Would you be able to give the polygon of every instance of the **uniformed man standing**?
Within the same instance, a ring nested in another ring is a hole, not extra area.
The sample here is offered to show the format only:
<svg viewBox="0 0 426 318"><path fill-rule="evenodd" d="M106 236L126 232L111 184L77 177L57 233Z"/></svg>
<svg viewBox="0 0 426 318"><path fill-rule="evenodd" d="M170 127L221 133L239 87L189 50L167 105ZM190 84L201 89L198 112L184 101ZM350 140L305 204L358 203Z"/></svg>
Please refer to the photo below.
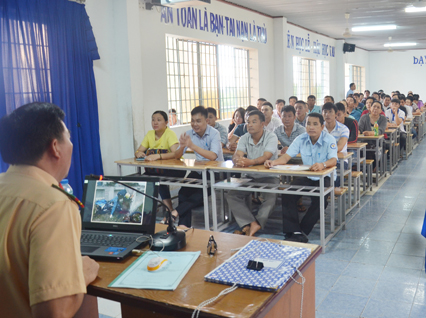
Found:
<svg viewBox="0 0 426 318"><path fill-rule="evenodd" d="M324 131L324 119L322 115L317 113L309 113L307 119L306 132L299 136L295 140L290 146L285 154L276 160L267 160L264 165L267 167L286 164L290 159L300 153L304 165L310 165L310 171L320 171L330 167L336 166L337 160L337 145L334 137ZM282 195L283 221L283 231L286 237L285 240L301 242L309 242L307 236L320 218L319 197L311 197L311 205L300 223L297 207L297 202L300 196L296 195ZM319 177L305 177L295 179L291 185L312 186L319 187ZM325 188L330 186L330 178L326 177L324 181ZM327 206L327 200L325 199L325 209Z"/></svg>

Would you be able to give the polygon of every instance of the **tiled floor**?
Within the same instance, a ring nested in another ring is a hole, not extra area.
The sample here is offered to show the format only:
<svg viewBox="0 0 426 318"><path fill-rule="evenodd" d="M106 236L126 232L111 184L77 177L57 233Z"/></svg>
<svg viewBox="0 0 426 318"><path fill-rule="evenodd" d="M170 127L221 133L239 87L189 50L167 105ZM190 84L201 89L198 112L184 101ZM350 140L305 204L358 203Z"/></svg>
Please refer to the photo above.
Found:
<svg viewBox="0 0 426 318"><path fill-rule="evenodd" d="M376 318L380 317L399 318L426 318L426 288L425 259L426 239L420 235L426 208L426 142L423 142L408 159L401 161L398 168L373 196L363 195L359 212L347 226L346 230L338 234L327 247L326 252L317 259L316 266L316 318L340 318L353 317ZM281 220L281 208L277 206L266 228L258 234L263 237L282 239ZM120 304L99 300L100 318L120 317ZM318 225L312 232L309 237L311 243L319 243ZM202 213L194 216L196 226L201 228L203 223ZM226 232L231 232L236 228L235 224L227 228Z"/></svg>

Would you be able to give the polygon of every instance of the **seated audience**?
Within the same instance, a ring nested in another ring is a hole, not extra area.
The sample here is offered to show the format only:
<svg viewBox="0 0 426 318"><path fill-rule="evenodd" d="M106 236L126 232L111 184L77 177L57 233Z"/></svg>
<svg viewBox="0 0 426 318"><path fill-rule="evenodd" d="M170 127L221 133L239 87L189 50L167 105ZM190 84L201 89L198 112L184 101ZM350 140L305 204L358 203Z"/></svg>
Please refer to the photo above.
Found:
<svg viewBox="0 0 426 318"><path fill-rule="evenodd" d="M282 125L282 124L281 120L272 116L273 114L273 108L272 104L268 102L264 102L262 106L261 111L264 115L265 117L265 130L272 132L278 127Z"/></svg>
<svg viewBox="0 0 426 318"><path fill-rule="evenodd" d="M187 148L191 148L194 152L198 161L223 161L223 153L221 145L220 133L218 131L207 124L207 110L202 106L196 106L191 112L191 125L192 129L181 135L179 139L179 147L175 153L175 159L181 158ZM192 209L203 205L203 189L195 188L183 187L179 190L178 197L179 203L175 210L171 211L174 219L179 218L178 225L183 225L183 227L191 227L192 219ZM192 171L187 177L201 179L201 174L196 171Z"/></svg>
<svg viewBox="0 0 426 318"><path fill-rule="evenodd" d="M353 96L355 100L354 105L354 107L362 111L364 107L364 105L361 101L361 98L362 94L355 93Z"/></svg>
<svg viewBox="0 0 426 318"><path fill-rule="evenodd" d="M60 181L67 176L70 167L73 148L69 131L63 122L65 114L57 105L36 102L22 106L0 119L0 153L4 162L10 164L7 172L0 174L0 295L1 299L0 316L13 318L30 317L98 317L97 299L86 294L86 287L97 278L99 265L87 256L82 257L80 248L81 220L78 206L74 198L60 188Z"/></svg>
<svg viewBox="0 0 426 318"><path fill-rule="evenodd" d="M322 114L310 113L308 116L306 127L307 132L296 138L284 155L275 160L267 160L264 165L267 167L286 164L290 159L300 153L304 165L309 165L311 171L320 171L330 167L336 166L337 160L337 148L335 138L324 131L324 120ZM320 197L311 197L311 204L308 210L299 223L299 213L297 207L297 202L300 196L296 195L282 195L283 221L283 231L285 235L285 240L301 242L309 242L307 237L320 217ZM319 177L302 177L293 179L291 185L310 186L319 186ZM324 181L325 188L330 186L330 177L326 177ZM327 206L327 197L324 201L325 209Z"/></svg>
<svg viewBox="0 0 426 318"><path fill-rule="evenodd" d="M151 118L151 123L153 130L148 131L139 147L135 153L135 158L145 158L146 161L151 161L173 159L175 158L175 151L178 149L179 143L178 139L174 131L167 127L168 119L167 114L163 111L155 111ZM150 175L178 177L183 177L186 171L172 170L149 169L145 169L145 174ZM159 192L164 204L171 210L173 210L169 186L165 185L160 185ZM166 217L162 220L165 221Z"/></svg>
<svg viewBox="0 0 426 318"><path fill-rule="evenodd" d="M385 95L383 101L383 111L385 111L390 107L391 97L389 95Z"/></svg>
<svg viewBox="0 0 426 318"><path fill-rule="evenodd" d="M289 105L294 107L296 103L298 100L299 99L295 96L291 96L290 98L289 96Z"/></svg>
<svg viewBox="0 0 426 318"><path fill-rule="evenodd" d="M346 99L347 104L348 112L355 120L359 121L362 112L359 109L355 108L355 98L351 96L348 96Z"/></svg>
<svg viewBox="0 0 426 318"><path fill-rule="evenodd" d="M324 104L328 102L334 103L334 98L331 96L328 95L324 97Z"/></svg>
<svg viewBox="0 0 426 318"><path fill-rule="evenodd" d="M405 149L406 143L406 135L404 126L405 114L402 110L398 109L400 108L400 101L397 99L392 99L391 102L391 107L385 112L388 122L389 120L388 127L392 126L395 127L400 127L400 150Z"/></svg>
<svg viewBox="0 0 426 318"><path fill-rule="evenodd" d="M309 95L307 100L308 112L309 113L313 112L320 113L321 113L321 107L316 105L315 106L316 98L314 95Z"/></svg>
<svg viewBox="0 0 426 318"><path fill-rule="evenodd" d="M217 120L217 110L211 107L208 107L207 110L208 114L207 121L208 125L209 125L219 131L221 140L222 147L225 147L227 143L228 138L228 134L226 128L222 125L216 122Z"/></svg>
<svg viewBox="0 0 426 318"><path fill-rule="evenodd" d="M378 134L382 136L385 132L387 125L387 120L384 114L382 114L382 104L378 101L374 101L374 102L370 109L370 112L363 116L361 118L359 122L359 132L367 136L374 136L374 126L377 122L378 126ZM373 170L376 166L375 153L376 152L368 151L366 155L367 159L374 159L373 166ZM375 141L368 141L369 148L374 148L376 144Z"/></svg>
<svg viewBox="0 0 426 318"><path fill-rule="evenodd" d="M401 110L405 113L405 117L406 119L409 114L409 110L405 107L405 103L406 99L405 95L401 94L399 95L400 105L400 110ZM405 118L404 121L405 123Z"/></svg>
<svg viewBox="0 0 426 318"><path fill-rule="evenodd" d="M294 107L296 112L296 116L295 123L297 123L304 127L305 127L307 116L307 107L305 102L301 100L300 100L298 101L297 101Z"/></svg>
<svg viewBox="0 0 426 318"><path fill-rule="evenodd" d="M340 102L335 104L337 109L336 116L337 121L338 121L342 124L343 124L349 129L349 133L348 144L357 142L358 134L358 125L357 121L348 117L347 118L346 108L344 104Z"/></svg>
<svg viewBox="0 0 426 318"><path fill-rule="evenodd" d="M257 108L253 106L248 106L245 112L244 119L244 123L238 125L236 129L234 131L233 136L230 137L228 141L227 148L232 151L234 151L237 147L237 142L240 137L247 133L247 129L246 124L249 113L254 110L257 110Z"/></svg>
<svg viewBox="0 0 426 318"><path fill-rule="evenodd" d="M365 110L362 112L361 117L370 112L372 105L376 100L372 97L371 97L367 99L365 107ZM385 114L383 110L382 111L382 115L385 116Z"/></svg>
<svg viewBox="0 0 426 318"><path fill-rule="evenodd" d="M277 158L277 145L278 141L275 134L264 129L265 123L264 115L258 111L252 111L248 117L247 124L249 133L244 135L240 140L236 151L233 157L234 164L239 167L246 167L254 165L261 165L267 160L271 159L273 160ZM273 193L262 193L263 200L255 217L247 204L247 200L252 194L252 192L246 191L234 191L230 190L226 196L228 203L237 222L241 229L233 233L252 236L259 230L265 226L270 214L275 206L277 194ZM256 175L243 175L243 178L250 177L254 183L279 183L278 175L268 176L269 177L261 176Z"/></svg>
<svg viewBox="0 0 426 318"><path fill-rule="evenodd" d="M380 96L378 92L374 92L373 91L372 96L375 100L380 101Z"/></svg>
<svg viewBox="0 0 426 318"><path fill-rule="evenodd" d="M180 120L177 119L177 115L176 110L172 108L173 109L169 109L169 124L170 126L179 125L181 124Z"/></svg>
<svg viewBox="0 0 426 318"><path fill-rule="evenodd" d="M228 127L228 139L231 138L234 132L238 125L243 124L245 119L244 118L245 113L245 109L241 107L240 107L236 109L233 114L230 125Z"/></svg>
<svg viewBox="0 0 426 318"><path fill-rule="evenodd" d="M281 154L285 153L292 142L300 135L307 131L302 125L295 123L296 116L296 112L294 106L285 106L282 110L281 116L283 125L282 125L275 129L275 133L283 148L281 150Z"/></svg>
<svg viewBox="0 0 426 318"><path fill-rule="evenodd" d="M364 93L364 97L362 101L362 102L364 105L366 100L370 95L370 91L369 90L365 90Z"/></svg>
<svg viewBox="0 0 426 318"><path fill-rule="evenodd" d="M285 101L282 99L278 99L276 102L276 109L274 109L273 113L273 117L280 119L281 119L281 111L282 109L285 105Z"/></svg>

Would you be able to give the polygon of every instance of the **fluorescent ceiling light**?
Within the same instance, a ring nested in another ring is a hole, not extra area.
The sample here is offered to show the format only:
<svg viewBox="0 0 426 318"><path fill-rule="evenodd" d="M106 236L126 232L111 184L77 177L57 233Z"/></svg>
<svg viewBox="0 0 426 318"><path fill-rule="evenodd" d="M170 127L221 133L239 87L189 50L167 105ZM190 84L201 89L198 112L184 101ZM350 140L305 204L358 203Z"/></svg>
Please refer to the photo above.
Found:
<svg viewBox="0 0 426 318"><path fill-rule="evenodd" d="M425 12L426 10L426 6L422 7L418 7L410 6L405 8L405 12L409 13L418 12Z"/></svg>
<svg viewBox="0 0 426 318"><path fill-rule="evenodd" d="M388 43L384 44L384 47L396 47L411 46L415 46L418 44L416 43Z"/></svg>
<svg viewBox="0 0 426 318"><path fill-rule="evenodd" d="M372 31L388 30L392 30L396 29L396 25L392 25L379 25L371 26L353 27L352 30L353 32Z"/></svg>

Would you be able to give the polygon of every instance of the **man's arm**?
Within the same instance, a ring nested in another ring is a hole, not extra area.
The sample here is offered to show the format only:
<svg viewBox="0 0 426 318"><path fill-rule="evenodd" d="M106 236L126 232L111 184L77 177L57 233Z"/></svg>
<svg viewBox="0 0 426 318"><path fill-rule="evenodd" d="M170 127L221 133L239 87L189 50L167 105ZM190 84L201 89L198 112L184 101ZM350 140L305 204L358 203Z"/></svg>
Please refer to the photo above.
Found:
<svg viewBox="0 0 426 318"><path fill-rule="evenodd" d="M68 317L73 317L77 312L83 302L84 294L77 294L75 295L67 296L43 302L36 304L31 307L33 317L38 318L45 318Z"/></svg>
<svg viewBox="0 0 426 318"><path fill-rule="evenodd" d="M338 152L341 152L347 143L348 139L347 137L341 137L338 142L337 144Z"/></svg>
<svg viewBox="0 0 426 318"><path fill-rule="evenodd" d="M314 163L310 168L311 171L320 171L326 169L324 165L324 163ZM329 160L325 161L325 164L327 168L333 167L336 166L337 162L337 159L335 158L330 158Z"/></svg>
<svg viewBox="0 0 426 318"><path fill-rule="evenodd" d="M250 166L263 164L273 156L274 155L270 152L265 151L263 155L257 158L253 159L244 158L243 156L239 157L237 158L239 159L234 160L234 162L237 166L241 166L245 167ZM238 151L236 152L240 152L242 151Z"/></svg>
<svg viewBox="0 0 426 318"><path fill-rule="evenodd" d="M399 125L402 123L403 119L399 117L399 109L398 109L394 112L395 118L395 122L398 126Z"/></svg>
<svg viewBox="0 0 426 318"><path fill-rule="evenodd" d="M202 148L198 146L197 146L191 142L192 144L190 147L193 151L198 153L200 155L207 159L212 161L216 160L217 156L217 154L213 152Z"/></svg>
<svg viewBox="0 0 426 318"><path fill-rule="evenodd" d="M236 149L237 147L237 143L236 143L239 138L238 136L234 134L229 140L227 144L227 148L232 151Z"/></svg>
<svg viewBox="0 0 426 318"><path fill-rule="evenodd" d="M283 165L287 163L292 157L290 156L287 153L283 155L282 156L275 160L267 160L264 162L264 166L268 168L270 168L277 165Z"/></svg>

